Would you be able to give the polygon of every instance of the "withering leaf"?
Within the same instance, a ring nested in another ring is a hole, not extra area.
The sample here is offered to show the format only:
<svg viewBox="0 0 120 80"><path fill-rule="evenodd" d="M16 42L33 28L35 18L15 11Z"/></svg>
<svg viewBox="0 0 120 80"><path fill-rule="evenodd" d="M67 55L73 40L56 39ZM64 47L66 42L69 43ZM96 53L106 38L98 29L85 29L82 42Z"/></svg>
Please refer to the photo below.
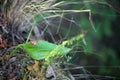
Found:
<svg viewBox="0 0 120 80"><path fill-rule="evenodd" d="M7 47L7 43L5 39L4 41L2 38L2 35L0 35L0 47L5 48Z"/></svg>
<svg viewBox="0 0 120 80"><path fill-rule="evenodd" d="M34 71L38 71L39 69L39 62L35 60L34 62L35 62L33 66Z"/></svg>
<svg viewBox="0 0 120 80"><path fill-rule="evenodd" d="M29 71L34 70L34 71L38 71L39 69L39 62L35 60L34 63L34 65L30 66L28 64L27 68Z"/></svg>

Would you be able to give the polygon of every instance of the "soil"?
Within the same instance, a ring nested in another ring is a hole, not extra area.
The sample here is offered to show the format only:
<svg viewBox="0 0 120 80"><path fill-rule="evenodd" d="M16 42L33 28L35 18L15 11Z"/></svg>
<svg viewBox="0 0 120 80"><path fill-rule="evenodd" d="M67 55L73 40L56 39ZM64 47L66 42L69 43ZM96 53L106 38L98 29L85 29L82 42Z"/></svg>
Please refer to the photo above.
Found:
<svg viewBox="0 0 120 80"><path fill-rule="evenodd" d="M20 54L15 54L10 57L10 53L14 50L17 45L21 43L24 43L25 39L25 38L22 37L21 33L16 30L18 29L13 26L12 25L5 17L4 14L0 13L0 80L17 80L21 79L21 75L20 71L21 69L21 65L20 60L24 54L21 52L16 52Z"/></svg>

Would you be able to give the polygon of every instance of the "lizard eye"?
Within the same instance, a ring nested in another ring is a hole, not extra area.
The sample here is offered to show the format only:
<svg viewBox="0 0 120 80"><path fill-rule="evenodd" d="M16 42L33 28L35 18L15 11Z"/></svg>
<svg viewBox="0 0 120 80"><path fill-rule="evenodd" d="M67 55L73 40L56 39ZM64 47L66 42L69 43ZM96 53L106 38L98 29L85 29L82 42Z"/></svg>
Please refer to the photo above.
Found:
<svg viewBox="0 0 120 80"><path fill-rule="evenodd" d="M30 44L36 46L37 45L36 41L30 41Z"/></svg>

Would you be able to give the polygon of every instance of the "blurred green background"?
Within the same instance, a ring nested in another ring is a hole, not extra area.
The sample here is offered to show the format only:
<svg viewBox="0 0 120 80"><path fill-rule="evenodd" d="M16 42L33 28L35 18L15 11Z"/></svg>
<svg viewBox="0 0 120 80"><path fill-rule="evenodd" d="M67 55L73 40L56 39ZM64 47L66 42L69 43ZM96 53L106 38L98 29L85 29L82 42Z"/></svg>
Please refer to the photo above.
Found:
<svg viewBox="0 0 120 80"><path fill-rule="evenodd" d="M87 59L87 63L92 63L92 62L90 62L91 59L96 57L96 54L99 61L99 63L98 63L94 61L95 60L94 58L93 62L94 63L99 65L91 65L95 67L97 67L96 72L99 74L107 75L120 77L120 42L119 43L120 37L120 23L119 25L120 19L120 1L116 0L65 0L68 1L77 2L77 5L76 3L72 4L69 3L66 5L61 6L66 9L86 10L90 9L91 11L92 16L92 20L94 24L96 31L95 31L91 25L89 18L89 13L80 13L74 14L74 20L76 20L79 25L80 25L82 30L86 30L87 32L85 39L86 43L86 44L84 47L84 49L87 54L84 55L86 56L80 55L78 56L81 56L78 61L82 60L84 63ZM90 66L88 65L86 64L86 66ZM75 57L79 55L74 56ZM88 59L89 57L90 59L90 60ZM62 0L57 0L60 1ZM75 59L74 57L73 59ZM88 69L90 69L89 67Z"/></svg>

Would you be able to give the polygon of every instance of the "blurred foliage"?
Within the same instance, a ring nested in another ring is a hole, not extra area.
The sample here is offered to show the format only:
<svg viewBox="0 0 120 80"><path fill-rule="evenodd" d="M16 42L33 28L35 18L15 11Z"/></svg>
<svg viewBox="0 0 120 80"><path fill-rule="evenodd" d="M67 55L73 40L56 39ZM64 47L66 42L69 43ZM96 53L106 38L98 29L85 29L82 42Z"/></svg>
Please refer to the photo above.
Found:
<svg viewBox="0 0 120 80"><path fill-rule="evenodd" d="M119 9L119 4L117 0L112 1L112 0L108 1L110 0L65 0L68 1L72 1L73 3L73 4L68 2L67 7L66 6L66 5L63 5L63 7L65 6L65 9L71 9L82 10L86 10L90 9L91 11L91 16L87 12L85 13L78 13L74 14L74 16L78 16L74 18L81 27L81 29L86 30L87 30L88 34L87 32L85 40L86 41L86 45L84 46L85 52L94 54L98 56L99 56L100 59L102 64L100 65L105 66L118 66L120 65L120 61L119 57L120 57L118 53L117 54L115 50L112 45L112 48L111 46L112 44L116 44L117 43L113 41L115 40L108 40L110 39L114 39L116 34L117 33L113 31L113 27L115 26L117 30L118 29L120 28L112 23L117 19L117 10L116 3ZM119 71L117 71L114 69L108 68L106 67L102 68L104 67L100 68L100 73L109 72L112 74L114 74L114 72L111 72L115 70L116 71L116 75L119 74ZM89 17L91 17L93 22L96 30L96 33L94 30L90 22ZM106 44L111 44L110 46L106 46L104 40L108 43ZM115 46L119 47L119 45L114 46L117 47ZM57 0L60 1L62 0ZM114 22L117 23L119 22ZM117 35L116 37L118 37ZM76 2L78 3L75 3ZM107 42L108 41L110 42Z"/></svg>

